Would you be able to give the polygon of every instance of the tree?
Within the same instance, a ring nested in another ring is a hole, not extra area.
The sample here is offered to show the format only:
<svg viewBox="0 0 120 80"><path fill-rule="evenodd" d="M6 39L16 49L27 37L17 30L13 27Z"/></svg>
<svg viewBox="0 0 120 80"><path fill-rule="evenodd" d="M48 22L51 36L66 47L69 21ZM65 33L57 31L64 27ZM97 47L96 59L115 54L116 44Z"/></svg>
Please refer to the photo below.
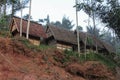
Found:
<svg viewBox="0 0 120 80"><path fill-rule="evenodd" d="M62 27L62 23L59 21L54 22L56 23L53 22L52 24L56 25L58 27Z"/></svg>
<svg viewBox="0 0 120 80"><path fill-rule="evenodd" d="M7 30L8 30L7 25L8 25L7 21L7 17L6 19L7 15L5 18L5 16L1 16L0 21L0 31Z"/></svg>
<svg viewBox="0 0 120 80"><path fill-rule="evenodd" d="M44 19L44 22L45 20L48 25L50 23L50 19L48 14L46 19Z"/></svg>
<svg viewBox="0 0 120 80"><path fill-rule="evenodd" d="M68 29L72 29L74 25L73 23L72 25L72 21L68 20L70 19L65 17L65 15L62 20L62 27Z"/></svg>
<svg viewBox="0 0 120 80"><path fill-rule="evenodd" d="M108 31L105 31L101 33L105 36L100 37L102 38L100 39L112 45L114 45L113 42L113 38L112 33Z"/></svg>
<svg viewBox="0 0 120 80"><path fill-rule="evenodd" d="M42 22L43 24L44 20L42 19L38 19L38 22Z"/></svg>
<svg viewBox="0 0 120 80"><path fill-rule="evenodd" d="M31 20L32 18L33 17L28 14L27 14L23 16L23 19L28 20L29 19L29 15Z"/></svg>
<svg viewBox="0 0 120 80"><path fill-rule="evenodd" d="M100 38L101 34L100 33L100 29L95 27L95 28L91 26L87 26L87 32L97 37L98 38Z"/></svg>
<svg viewBox="0 0 120 80"><path fill-rule="evenodd" d="M24 6L20 6L21 4L20 5L20 0L0 0L0 9L3 9L0 11L4 11L3 12L6 16L6 13L7 9L11 9L11 13L12 11L11 15L13 12L13 16L17 10L18 11L22 8L23 8L27 7L25 5L30 1L28 0L23 0L23 4L22 5ZM9 8L7 8L8 5Z"/></svg>
<svg viewBox="0 0 120 80"><path fill-rule="evenodd" d="M92 18L93 26L93 34L95 32L96 24L95 20L96 22L96 16L99 16L97 15L99 10L101 7L102 0L82 0L84 1L80 1L78 5L79 5L78 8L82 9L87 15L88 13L88 16Z"/></svg>
<svg viewBox="0 0 120 80"><path fill-rule="evenodd" d="M1 29L9 30L7 29L10 21L12 17L16 12L19 11L20 9L27 7L25 6L28 3L29 0L23 0L23 4L22 4L23 6L21 6L21 4L20 4L20 0L0 0L0 25L1 25ZM10 12L12 12L10 13ZM10 10L10 11L9 10ZM9 12L8 11L9 11Z"/></svg>
<svg viewBox="0 0 120 80"><path fill-rule="evenodd" d="M83 28L80 26L78 26L78 30L81 31L83 31Z"/></svg>
<svg viewBox="0 0 120 80"><path fill-rule="evenodd" d="M30 0L29 11L29 17L28 21L26 34L26 38L29 39L29 31L30 23L31 11L31 4L32 0Z"/></svg>
<svg viewBox="0 0 120 80"><path fill-rule="evenodd" d="M4 13L3 11L4 15L6 15L6 4L7 0L3 0L4 10L3 9Z"/></svg>
<svg viewBox="0 0 120 80"><path fill-rule="evenodd" d="M0 12L4 14L5 16L6 14L6 4L7 0L0 0ZM3 8L3 12L2 10Z"/></svg>
<svg viewBox="0 0 120 80"><path fill-rule="evenodd" d="M120 39L120 2L117 0L107 0L106 5L105 5L100 9L99 14L100 19L101 17L102 22L106 24L107 27L112 29L116 31L115 32L119 37Z"/></svg>
<svg viewBox="0 0 120 80"><path fill-rule="evenodd" d="M96 23L95 23L95 20L96 18L95 17L96 15L95 15L100 7L101 7L100 4L102 2L102 0L84 0L83 1L81 0L79 1L79 4L76 5L77 8L78 8L78 10L81 10L82 9L84 12L87 13L89 17L91 17L93 21L92 22L93 22L93 33L95 33L95 29L96 29ZM97 52L97 44L96 44L96 52ZM85 40L85 44L87 40ZM86 37L87 37L87 34L86 34ZM85 50L86 50L86 47L85 47ZM89 24L88 26L90 26ZM87 38L86 38L87 39ZM86 46L86 45L85 46ZM85 52L86 52L86 51Z"/></svg>
<svg viewBox="0 0 120 80"><path fill-rule="evenodd" d="M120 24L119 21L120 23L120 14L119 16L120 12L120 4L119 0L82 0L84 1L80 4L78 5L83 5L82 9L89 15L91 15L89 16L93 18L94 27L95 25L94 20L95 22L95 17L96 17L102 20L102 22L106 24L107 27L112 29L116 31L115 32L119 37L120 39L120 26L119 28ZM80 7L81 9L81 6Z"/></svg>
<svg viewBox="0 0 120 80"><path fill-rule="evenodd" d="M38 19L38 22L42 23L46 22L46 24L49 24L50 23L50 19L48 14L47 17L47 18L42 19Z"/></svg>
<svg viewBox="0 0 120 80"><path fill-rule="evenodd" d="M75 25L71 23L73 22L68 19L70 18L66 18L65 15L62 19L62 22L58 21L54 22L56 23L52 22L52 24L57 26L58 27L62 27L66 29L70 29L69 30L73 28L74 26Z"/></svg>
<svg viewBox="0 0 120 80"><path fill-rule="evenodd" d="M101 7L101 9L100 7L97 14L98 16L102 21L102 22L106 24L106 28L107 27L112 30L113 30L113 33L108 33L107 31L103 37L104 39L103 40L107 42L108 42L113 45L114 49L115 47L117 51L115 52L119 51L119 50L118 46L119 42L117 38L119 37L120 39L120 22L119 24L120 20L120 14L119 16L120 12L120 4L119 0L106 0L106 5L104 1L104 3ZM114 31L116 35L117 34L116 36L112 36L111 34L114 34ZM116 44L116 41L117 43L117 44Z"/></svg>
<svg viewBox="0 0 120 80"><path fill-rule="evenodd" d="M81 32L83 31L83 27L82 26L78 26L78 31ZM75 30L77 31L76 28Z"/></svg>
<svg viewBox="0 0 120 80"><path fill-rule="evenodd" d="M28 0L23 0L22 6L21 7L20 0L8 0L8 3L7 4L12 6L12 11L11 15L13 16L17 11L21 10L21 8L26 8L26 4L30 1Z"/></svg>
<svg viewBox="0 0 120 80"><path fill-rule="evenodd" d="M22 37L22 17L23 11L21 7L21 16L20 27L20 37ZM21 6L22 8L22 4L23 2L24 1L20 0Z"/></svg>

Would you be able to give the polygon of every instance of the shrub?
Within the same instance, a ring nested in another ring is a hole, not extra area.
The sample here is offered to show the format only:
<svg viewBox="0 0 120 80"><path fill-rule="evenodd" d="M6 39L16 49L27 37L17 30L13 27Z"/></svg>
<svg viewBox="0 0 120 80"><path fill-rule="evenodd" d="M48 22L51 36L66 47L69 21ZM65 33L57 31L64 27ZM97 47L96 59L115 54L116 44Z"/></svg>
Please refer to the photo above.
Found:
<svg viewBox="0 0 120 80"><path fill-rule="evenodd" d="M23 38L19 38L20 43L21 42L30 49L32 49L34 51L38 51L45 50L49 48L54 48L52 46L48 46L48 45L41 44L38 46L31 43L30 43L28 39L21 37Z"/></svg>
<svg viewBox="0 0 120 80"><path fill-rule="evenodd" d="M73 50L65 50L64 53L66 60L67 61L77 60L79 58L79 54L76 52L71 51Z"/></svg>
<svg viewBox="0 0 120 80"><path fill-rule="evenodd" d="M88 52L90 53L86 54L86 58L85 59L85 54L81 54L79 58L78 53L71 51L66 50L64 51L65 55L65 59L67 59L64 61L72 61L74 59L78 60L79 62L90 61L98 61L104 64L110 68L114 68L118 65L117 64L113 59L114 58L109 58L112 56L108 55L106 56L99 53L99 54L94 53L92 52Z"/></svg>

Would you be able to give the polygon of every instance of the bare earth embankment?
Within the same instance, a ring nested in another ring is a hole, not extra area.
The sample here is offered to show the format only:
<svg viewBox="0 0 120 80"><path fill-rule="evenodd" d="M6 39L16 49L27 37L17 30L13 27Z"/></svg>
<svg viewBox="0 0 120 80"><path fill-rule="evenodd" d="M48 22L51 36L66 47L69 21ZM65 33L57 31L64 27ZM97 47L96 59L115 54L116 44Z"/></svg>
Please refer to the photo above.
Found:
<svg viewBox="0 0 120 80"><path fill-rule="evenodd" d="M64 64L61 62L64 57L62 51L59 51L55 49L40 50L39 52L35 51L32 50L28 48L18 40L12 40L8 38L0 38L0 80L116 80L115 78L115 74L114 74L104 65L99 62L95 61L89 61L82 63L75 61Z"/></svg>

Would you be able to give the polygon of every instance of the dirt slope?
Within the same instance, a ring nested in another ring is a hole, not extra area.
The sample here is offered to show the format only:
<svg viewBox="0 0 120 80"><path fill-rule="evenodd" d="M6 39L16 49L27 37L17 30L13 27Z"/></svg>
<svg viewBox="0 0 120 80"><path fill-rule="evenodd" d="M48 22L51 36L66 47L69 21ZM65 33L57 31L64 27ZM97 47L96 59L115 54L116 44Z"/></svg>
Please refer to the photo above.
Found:
<svg viewBox="0 0 120 80"><path fill-rule="evenodd" d="M38 52L33 51L29 49L23 44L17 40L12 40L8 38L0 38L0 80L116 80L114 75L113 75L111 71L110 71L102 64L98 62L93 61L89 61L84 63L73 62L69 63L65 66L60 61L56 61L54 58L62 59L64 57L62 52L54 49L49 49L42 51L42 50Z"/></svg>

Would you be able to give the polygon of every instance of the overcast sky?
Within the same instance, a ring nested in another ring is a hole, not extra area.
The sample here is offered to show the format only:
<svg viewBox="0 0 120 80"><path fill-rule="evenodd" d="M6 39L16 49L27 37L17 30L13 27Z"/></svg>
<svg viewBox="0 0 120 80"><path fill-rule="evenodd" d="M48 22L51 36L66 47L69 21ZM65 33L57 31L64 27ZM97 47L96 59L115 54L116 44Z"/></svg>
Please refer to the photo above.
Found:
<svg viewBox="0 0 120 80"><path fill-rule="evenodd" d="M32 0L32 4L31 8L32 6L32 11L31 13L33 20L38 21L38 19L42 19L47 17L48 14L50 18L51 23L53 20L53 22L57 21L61 21L63 17L63 16L70 17L68 18L72 21L73 19L73 24L76 24L76 21L75 8L72 7L75 5L75 0ZM86 26L85 23L86 25L85 20L87 19L87 15L86 14L85 15L82 11L78 13L79 19L79 25L82 25L84 27ZM29 10L28 12L28 9L24 9L23 11L23 15L28 14ZM19 12L15 15L20 16L20 12Z"/></svg>

